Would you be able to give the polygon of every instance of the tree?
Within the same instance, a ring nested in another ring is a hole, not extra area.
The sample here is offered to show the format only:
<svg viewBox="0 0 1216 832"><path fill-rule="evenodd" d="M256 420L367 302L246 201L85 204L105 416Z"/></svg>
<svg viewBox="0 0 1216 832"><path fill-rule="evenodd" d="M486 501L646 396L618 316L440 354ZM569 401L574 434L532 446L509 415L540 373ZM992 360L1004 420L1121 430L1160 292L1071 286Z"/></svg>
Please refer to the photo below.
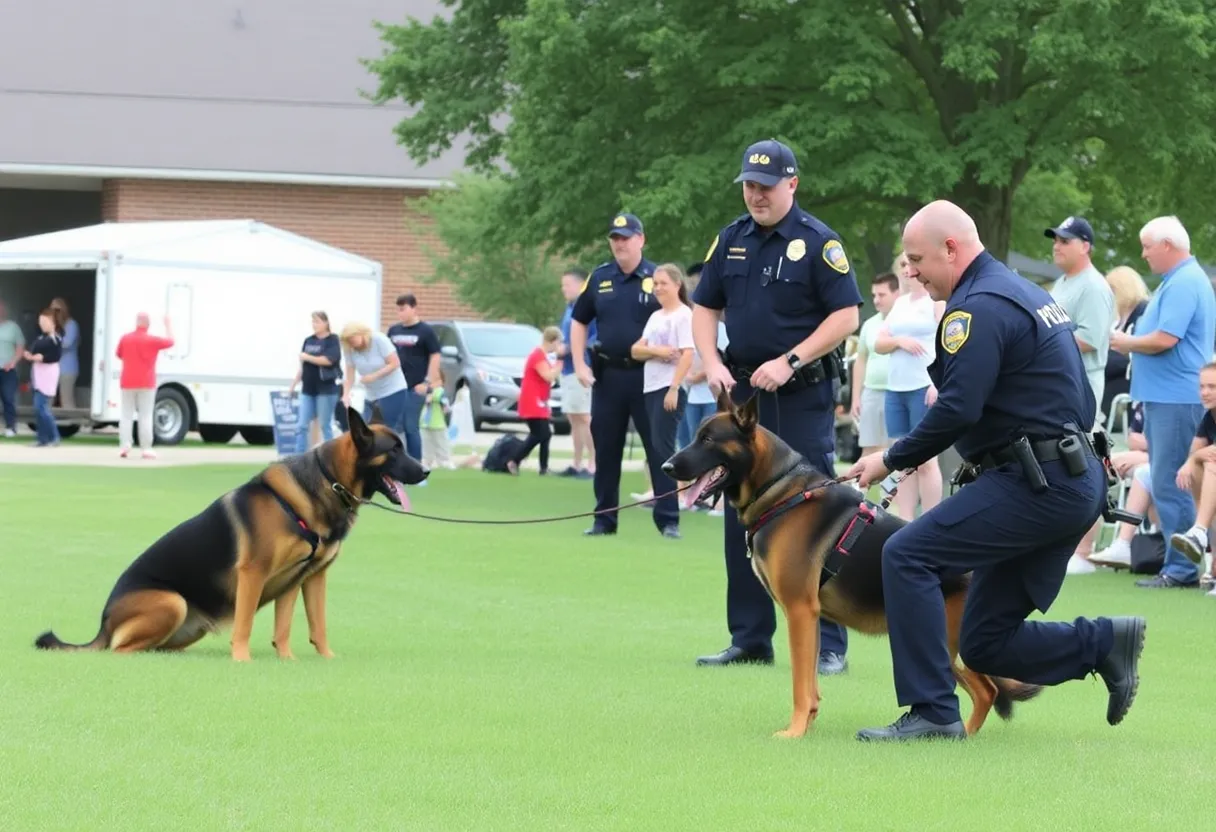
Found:
<svg viewBox="0 0 1216 832"><path fill-rule="evenodd" d="M561 310L560 277L566 267L537 246L520 244L514 232L519 217L510 204L510 187L503 179L475 175L461 175L452 189L441 189L420 201L418 209L432 220L440 246L422 246L433 268L422 280L429 283L442 281L453 287L459 300L489 318L510 319L542 327L555 323Z"/></svg>
<svg viewBox="0 0 1216 832"><path fill-rule="evenodd" d="M660 258L698 258L717 229L744 209L734 176L744 147L759 138L778 137L794 147L801 164L800 203L840 230L857 261L860 248L884 269L903 220L927 200L950 197L974 215L986 245L1004 257L1014 236L1030 245L1032 232L1077 210L1067 203L1091 195L1091 208L1113 212L1098 224L1127 231L1152 199L1205 206L1211 197L1194 195L1208 184L1181 176L1169 192L1150 181L1172 179L1180 163L1212 169L1216 146L1209 127L1216 112L1216 64L1211 61L1216 0L821 0L687 0L595 2L591 0L446 0L452 19L380 26L387 53L366 63L379 80L375 101L402 99L421 108L397 127L399 140L415 160L426 160L467 134L469 165L504 181L522 238L568 254L603 236L606 220L622 209L640 214ZM1017 198L1023 185L1043 203Z"/></svg>

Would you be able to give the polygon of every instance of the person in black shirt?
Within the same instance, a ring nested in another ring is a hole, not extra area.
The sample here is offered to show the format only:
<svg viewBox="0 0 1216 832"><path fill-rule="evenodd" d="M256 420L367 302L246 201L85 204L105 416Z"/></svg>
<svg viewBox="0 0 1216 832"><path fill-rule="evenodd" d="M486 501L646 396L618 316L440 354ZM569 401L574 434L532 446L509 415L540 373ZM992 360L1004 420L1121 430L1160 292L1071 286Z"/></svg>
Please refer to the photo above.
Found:
<svg viewBox="0 0 1216 832"><path fill-rule="evenodd" d="M38 320L41 333L24 352L24 358L32 363L31 376L34 406L36 415L37 447L53 446L60 444L60 435L51 410L51 405L58 387L59 363L61 356L61 336L56 332L53 313L49 308L41 312Z"/></svg>
<svg viewBox="0 0 1216 832"><path fill-rule="evenodd" d="M314 418L319 421L323 442L333 438L333 415L341 393L340 382L342 375L340 338L331 331L328 316L324 311L314 311L311 317L313 334L304 340L299 358L300 367L288 391L289 395L293 394L297 385L301 386L297 443L297 453L303 453L309 448L311 425Z"/></svg>
<svg viewBox="0 0 1216 832"><path fill-rule="evenodd" d="M407 454L418 461L422 459L421 435L419 421L422 408L430 391L442 384L440 373L440 346L433 328L421 321L417 313L417 298L408 292L396 298L400 322L389 328L386 334L397 350L401 368L408 384L407 401L403 423Z"/></svg>

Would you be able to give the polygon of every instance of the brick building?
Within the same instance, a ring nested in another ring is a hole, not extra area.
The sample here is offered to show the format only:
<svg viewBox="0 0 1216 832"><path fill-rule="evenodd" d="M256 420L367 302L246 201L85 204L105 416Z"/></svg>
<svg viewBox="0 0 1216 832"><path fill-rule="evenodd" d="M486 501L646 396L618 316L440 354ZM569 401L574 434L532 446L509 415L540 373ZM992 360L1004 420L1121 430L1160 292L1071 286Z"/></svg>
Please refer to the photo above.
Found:
<svg viewBox="0 0 1216 832"><path fill-rule="evenodd" d="M56 4L16 3L0 8L0 29L7 37L0 56L0 196L0 240L105 221L180 219L254 218L382 262L384 269L384 323L396 319L392 300L402 291L415 291L427 317L473 315L454 301L448 287L419 282L430 269L422 246L435 243L414 203L447 180L460 164L460 148L429 164L416 166L396 143L392 128L409 112L402 106L375 107L361 98L360 91L374 89L377 80L358 63L383 50L372 21L397 23L412 15L425 20L440 11L440 3L426 0L271 0L166 4L148 0L65 0Z"/></svg>

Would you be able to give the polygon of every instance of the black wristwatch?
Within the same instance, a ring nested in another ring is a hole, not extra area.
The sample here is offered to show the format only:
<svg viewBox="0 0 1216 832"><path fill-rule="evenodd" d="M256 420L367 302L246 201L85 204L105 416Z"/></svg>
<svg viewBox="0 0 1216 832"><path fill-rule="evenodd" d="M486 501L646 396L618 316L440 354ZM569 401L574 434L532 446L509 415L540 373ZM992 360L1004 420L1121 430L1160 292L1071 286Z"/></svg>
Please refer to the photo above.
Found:
<svg viewBox="0 0 1216 832"><path fill-rule="evenodd" d="M793 370L798 370L802 364L802 362L795 352L792 351L785 356L788 363Z"/></svg>

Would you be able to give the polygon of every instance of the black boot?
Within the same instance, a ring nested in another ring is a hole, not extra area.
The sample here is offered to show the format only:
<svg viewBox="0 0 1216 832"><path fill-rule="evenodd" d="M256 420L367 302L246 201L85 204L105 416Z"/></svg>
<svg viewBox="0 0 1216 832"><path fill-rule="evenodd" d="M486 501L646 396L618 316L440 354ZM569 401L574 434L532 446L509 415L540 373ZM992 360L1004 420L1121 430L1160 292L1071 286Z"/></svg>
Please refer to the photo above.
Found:
<svg viewBox="0 0 1216 832"><path fill-rule="evenodd" d="M1111 726L1119 724L1130 709L1138 689L1138 661L1144 646L1146 623L1143 617L1119 617L1110 619L1114 636L1112 649L1096 668L1096 673L1101 676L1109 692L1107 720Z"/></svg>
<svg viewBox="0 0 1216 832"><path fill-rule="evenodd" d="M931 722L917 714L915 710L910 710L890 725L880 728L863 729L857 732L856 738L861 741L904 741L938 739L961 740L966 739L966 731L962 720L943 725Z"/></svg>

